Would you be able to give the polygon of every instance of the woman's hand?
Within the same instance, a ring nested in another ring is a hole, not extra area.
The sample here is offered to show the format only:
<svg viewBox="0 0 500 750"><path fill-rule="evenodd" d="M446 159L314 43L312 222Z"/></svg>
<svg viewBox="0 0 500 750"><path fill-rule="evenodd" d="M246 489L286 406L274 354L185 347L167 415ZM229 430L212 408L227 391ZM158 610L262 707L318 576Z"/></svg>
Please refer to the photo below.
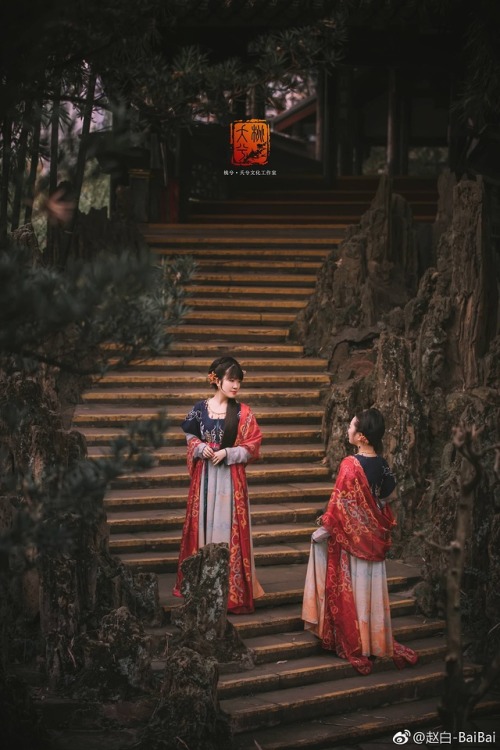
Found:
<svg viewBox="0 0 500 750"><path fill-rule="evenodd" d="M387 504L389 504L395 502L399 499L397 491L395 490L389 496L382 499L381 501L383 505L381 506L383 507Z"/></svg>
<svg viewBox="0 0 500 750"><path fill-rule="evenodd" d="M316 543L320 543L326 540L330 535L328 531L324 527L320 527L313 532L311 538L312 542Z"/></svg>
<svg viewBox="0 0 500 750"><path fill-rule="evenodd" d="M203 450L202 454L203 458L208 459L212 459L214 455L214 452L212 448L208 445L206 445Z"/></svg>
<svg viewBox="0 0 500 750"><path fill-rule="evenodd" d="M227 456L227 452L225 449L221 449L215 452L212 451L212 455L211 460L213 465L217 465L224 461Z"/></svg>

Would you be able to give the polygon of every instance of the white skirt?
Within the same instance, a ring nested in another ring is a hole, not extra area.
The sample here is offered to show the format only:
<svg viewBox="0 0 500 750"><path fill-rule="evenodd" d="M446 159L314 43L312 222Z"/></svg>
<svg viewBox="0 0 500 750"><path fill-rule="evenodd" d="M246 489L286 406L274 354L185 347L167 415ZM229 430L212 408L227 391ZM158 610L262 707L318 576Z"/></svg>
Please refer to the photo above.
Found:
<svg viewBox="0 0 500 750"><path fill-rule="evenodd" d="M371 562L349 555L351 581L361 640L362 656L393 656L393 642L385 561ZM321 639L323 631L325 600L325 588L327 564L327 541L319 543L312 543L306 576L302 614L305 629L311 631Z"/></svg>

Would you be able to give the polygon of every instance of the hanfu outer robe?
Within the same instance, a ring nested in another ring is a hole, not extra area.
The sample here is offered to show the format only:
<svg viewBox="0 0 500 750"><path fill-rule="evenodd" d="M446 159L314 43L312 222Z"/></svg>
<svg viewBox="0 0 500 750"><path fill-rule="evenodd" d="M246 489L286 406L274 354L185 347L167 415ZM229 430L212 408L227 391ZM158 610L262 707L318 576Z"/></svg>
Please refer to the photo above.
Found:
<svg viewBox="0 0 500 750"><path fill-rule="evenodd" d="M353 455L342 461L326 513L321 518L322 526L329 536L327 542L311 545L311 555L306 581L302 615L306 627L321 638L323 648L333 651L340 657L348 659L359 672L367 675L373 667L368 656L391 656L399 668L418 661L415 652L394 640L392 634L389 600L385 564L385 556L391 544L391 531L396 524L391 508L375 495L360 461Z"/></svg>
<svg viewBox="0 0 500 750"><path fill-rule="evenodd" d="M215 450L219 449L223 434L224 420L213 419L208 415L207 401L201 401L194 406L182 425L188 440L187 464L191 479L179 558L179 565L174 594L180 597L182 577L181 566L184 559L194 554L205 544L224 542L230 546L230 561L228 611L235 613L251 613L254 609L254 600L264 593L256 577L254 564L250 514L245 464L258 458L261 441L261 431L249 407L239 403L239 423L235 445L227 449L227 459L216 466L201 456L206 443Z"/></svg>

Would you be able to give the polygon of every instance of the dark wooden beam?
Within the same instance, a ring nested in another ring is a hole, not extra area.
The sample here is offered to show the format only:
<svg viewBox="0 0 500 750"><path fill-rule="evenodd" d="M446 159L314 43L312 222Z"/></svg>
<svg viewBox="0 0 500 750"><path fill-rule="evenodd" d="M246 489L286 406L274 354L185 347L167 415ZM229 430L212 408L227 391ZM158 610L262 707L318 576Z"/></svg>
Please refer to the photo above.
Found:
<svg viewBox="0 0 500 750"><path fill-rule="evenodd" d="M319 85L320 93L318 111L318 116L320 120L317 130L321 145L320 151L323 168L323 176L326 184L331 186L334 182L338 171L338 130L335 118L336 114L337 84L337 74L336 71L332 73L322 72L319 78Z"/></svg>
<svg viewBox="0 0 500 750"><path fill-rule="evenodd" d="M338 175L343 176L348 176L353 174L354 164L354 122L353 99L353 70L351 67L343 66L337 69L337 96L335 117L338 136Z"/></svg>

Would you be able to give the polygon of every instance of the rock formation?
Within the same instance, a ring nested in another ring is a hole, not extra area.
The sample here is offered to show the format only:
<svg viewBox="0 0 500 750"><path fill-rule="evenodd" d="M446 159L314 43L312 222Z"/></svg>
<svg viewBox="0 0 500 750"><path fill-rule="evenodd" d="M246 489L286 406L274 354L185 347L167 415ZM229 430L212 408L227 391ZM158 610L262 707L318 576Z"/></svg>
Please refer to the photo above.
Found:
<svg viewBox="0 0 500 750"><path fill-rule="evenodd" d="M354 413L375 404L386 414L385 453L399 479L400 502L395 506L399 524L395 553L403 550L426 559L427 609L435 612L444 595L441 574L446 562L437 550L425 548L411 534L420 530L439 544L445 544L452 538L458 493L459 460L451 444L451 428L462 421L484 425L483 444L499 442L499 274L491 216L492 195L496 189L479 178L454 184L454 178L445 173L439 181L440 198L436 222L430 231L414 230L409 210L401 196L387 196L389 186L384 178L372 205L358 226L350 228L344 241L323 264L310 305L297 317L293 331L309 353L327 356L332 380L323 426L327 457L333 471L349 450L345 430ZM495 543L499 535L500 504L492 468L493 456L488 453L475 507L474 526L468 553L463 609L468 625L476 635L476 654L484 657L500 634L485 635L500 620L499 557ZM390 206L384 220L383 205Z"/></svg>
<svg viewBox="0 0 500 750"><path fill-rule="evenodd" d="M185 600L184 604L172 611L172 622L180 629L180 634L174 641L175 647L187 647L205 656L216 658L221 668L227 671L253 667L252 653L244 644L233 625L227 619L227 604L229 589L229 548L227 544L207 544L201 548L196 555L188 558L182 563L183 580L181 586L181 592Z"/></svg>
<svg viewBox="0 0 500 750"><path fill-rule="evenodd" d="M227 619L227 603L229 587L229 546L222 544L208 544L182 563L183 578L181 590L186 602L172 611L172 620L179 628L180 634L169 640L167 645L168 655L165 663L159 702L148 724L141 734L139 750L179 750L188 746L192 750L229 750L232 746L230 728L221 716L218 705L217 690L219 671L230 671L253 667L252 654L240 639L234 627Z"/></svg>
<svg viewBox="0 0 500 750"><path fill-rule="evenodd" d="M230 750L233 746L229 727L218 711L217 695L218 671L217 661L212 657L204 657L187 647L180 647L169 657L163 676L160 698L148 724L140 734L139 742L133 746L140 750L185 750L186 746L190 750Z"/></svg>

